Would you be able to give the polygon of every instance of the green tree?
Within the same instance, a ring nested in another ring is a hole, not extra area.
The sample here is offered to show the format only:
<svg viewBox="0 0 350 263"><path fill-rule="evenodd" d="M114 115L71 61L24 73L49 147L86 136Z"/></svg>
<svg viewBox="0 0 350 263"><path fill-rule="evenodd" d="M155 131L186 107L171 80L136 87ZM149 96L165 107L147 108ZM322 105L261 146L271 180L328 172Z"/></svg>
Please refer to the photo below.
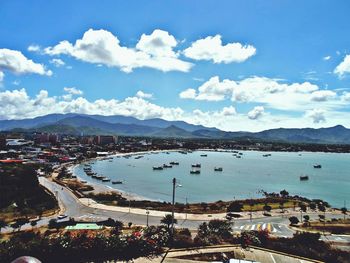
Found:
<svg viewBox="0 0 350 263"><path fill-rule="evenodd" d="M34 220L30 222L30 225L32 226L32 230L37 224L37 222L38 221Z"/></svg>
<svg viewBox="0 0 350 263"><path fill-rule="evenodd" d="M171 214L168 214L164 216L160 221L162 224L166 225L168 230L169 230L172 223L172 220L173 218ZM177 224L177 220L178 219L174 218L174 224Z"/></svg>
<svg viewBox="0 0 350 263"><path fill-rule="evenodd" d="M299 223L299 219L295 216L291 216L289 219L290 223L290 225L297 225Z"/></svg>
<svg viewBox="0 0 350 263"><path fill-rule="evenodd" d="M281 191L280 190L280 195L284 198L285 198L289 196L289 191L288 193L285 189Z"/></svg>
<svg viewBox="0 0 350 263"><path fill-rule="evenodd" d="M235 202L231 202L227 208L227 212L241 212L243 208L243 204L239 202L237 202L233 201Z"/></svg>

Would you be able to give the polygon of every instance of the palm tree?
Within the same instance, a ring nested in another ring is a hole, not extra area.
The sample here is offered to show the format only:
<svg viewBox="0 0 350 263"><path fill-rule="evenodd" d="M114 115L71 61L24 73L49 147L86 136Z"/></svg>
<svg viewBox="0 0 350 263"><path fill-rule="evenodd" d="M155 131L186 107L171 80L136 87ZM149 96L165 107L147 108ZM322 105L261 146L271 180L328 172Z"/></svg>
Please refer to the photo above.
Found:
<svg viewBox="0 0 350 263"><path fill-rule="evenodd" d="M9 225L2 219L0 219L0 232L1 234L1 229L4 228L5 228Z"/></svg>
<svg viewBox="0 0 350 263"><path fill-rule="evenodd" d="M166 225L168 230L170 229L170 224L171 226L173 220L174 224L177 224L177 219L174 218L174 221L172 215L170 214L168 214L164 216L160 221L161 223Z"/></svg>

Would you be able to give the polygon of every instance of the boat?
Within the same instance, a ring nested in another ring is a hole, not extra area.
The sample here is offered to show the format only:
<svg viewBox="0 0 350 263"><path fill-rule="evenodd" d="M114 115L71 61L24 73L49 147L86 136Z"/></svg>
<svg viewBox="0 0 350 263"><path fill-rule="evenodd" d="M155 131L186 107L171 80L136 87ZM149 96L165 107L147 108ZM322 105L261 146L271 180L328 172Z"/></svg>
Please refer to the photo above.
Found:
<svg viewBox="0 0 350 263"><path fill-rule="evenodd" d="M153 166L153 170L163 170L163 166Z"/></svg>
<svg viewBox="0 0 350 263"><path fill-rule="evenodd" d="M201 164L199 163L195 164L192 164L192 167L195 168L201 168Z"/></svg>
<svg viewBox="0 0 350 263"><path fill-rule="evenodd" d="M135 159L139 159L145 157L141 155L134 158Z"/></svg>
<svg viewBox="0 0 350 263"><path fill-rule="evenodd" d="M118 180L116 181L112 181L112 184L122 184L123 182Z"/></svg>
<svg viewBox="0 0 350 263"><path fill-rule="evenodd" d="M237 153L240 155L243 155L243 153L241 152Z"/></svg>
<svg viewBox="0 0 350 263"><path fill-rule="evenodd" d="M197 170L192 170L191 169L190 174L200 174L200 170L196 169Z"/></svg>
<svg viewBox="0 0 350 263"><path fill-rule="evenodd" d="M199 155L202 157L207 157L207 154L203 154Z"/></svg>
<svg viewBox="0 0 350 263"><path fill-rule="evenodd" d="M221 167L214 167L214 171L222 172L223 170L223 168Z"/></svg>
<svg viewBox="0 0 350 263"><path fill-rule="evenodd" d="M271 154L263 154L263 157L267 157L271 156Z"/></svg>
<svg viewBox="0 0 350 263"><path fill-rule="evenodd" d="M108 182L112 180L111 179L106 177L104 178L102 178L103 183L104 182Z"/></svg>
<svg viewBox="0 0 350 263"><path fill-rule="evenodd" d="M179 162L175 162L173 161L169 163L172 165L179 165Z"/></svg>
<svg viewBox="0 0 350 263"><path fill-rule="evenodd" d="M300 176L300 181L305 181L309 179L310 178L306 175L302 176Z"/></svg>
<svg viewBox="0 0 350 263"><path fill-rule="evenodd" d="M172 168L172 165L167 164L163 164L163 168Z"/></svg>
<svg viewBox="0 0 350 263"><path fill-rule="evenodd" d="M318 164L313 165L313 167L317 169L323 168L322 167L322 165Z"/></svg>
<svg viewBox="0 0 350 263"><path fill-rule="evenodd" d="M241 158L241 155L237 155L236 158Z"/></svg>

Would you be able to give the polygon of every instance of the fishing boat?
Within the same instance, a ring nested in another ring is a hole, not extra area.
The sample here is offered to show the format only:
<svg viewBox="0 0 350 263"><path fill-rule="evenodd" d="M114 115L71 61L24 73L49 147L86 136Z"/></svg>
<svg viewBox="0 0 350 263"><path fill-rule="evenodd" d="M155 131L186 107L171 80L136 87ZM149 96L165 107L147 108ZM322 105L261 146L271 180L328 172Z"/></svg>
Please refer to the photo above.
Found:
<svg viewBox="0 0 350 263"><path fill-rule="evenodd" d="M201 168L201 164L199 163L195 164L190 165L194 168Z"/></svg>
<svg viewBox="0 0 350 263"><path fill-rule="evenodd" d="M316 164L312 166L317 169L323 168L322 167L322 165L320 164Z"/></svg>
<svg viewBox="0 0 350 263"><path fill-rule="evenodd" d="M309 177L306 175L302 176L300 176L300 181L304 181L309 180Z"/></svg>
<svg viewBox="0 0 350 263"><path fill-rule="evenodd" d="M190 174L200 174L200 170L196 169L192 169L190 172Z"/></svg>
<svg viewBox="0 0 350 263"><path fill-rule="evenodd" d="M236 158L241 158L241 155L237 155Z"/></svg>
<svg viewBox="0 0 350 263"><path fill-rule="evenodd" d="M179 162L175 162L174 161L170 162L170 165L179 165Z"/></svg>
<svg viewBox="0 0 350 263"><path fill-rule="evenodd" d="M104 177L103 179L102 177L102 182L107 182L111 181L111 179L106 177Z"/></svg>
<svg viewBox="0 0 350 263"><path fill-rule="evenodd" d="M163 164L163 168L172 168L172 165L167 164Z"/></svg>
<svg viewBox="0 0 350 263"><path fill-rule="evenodd" d="M116 181L112 181L112 184L122 184L124 182L117 180Z"/></svg>
<svg viewBox="0 0 350 263"><path fill-rule="evenodd" d="M203 154L199 155L202 157L207 157L207 154Z"/></svg>
<svg viewBox="0 0 350 263"><path fill-rule="evenodd" d="M223 171L223 168L221 167L216 167L215 166L214 171L221 172Z"/></svg>
<svg viewBox="0 0 350 263"><path fill-rule="evenodd" d="M163 170L163 166L153 166L153 170Z"/></svg>

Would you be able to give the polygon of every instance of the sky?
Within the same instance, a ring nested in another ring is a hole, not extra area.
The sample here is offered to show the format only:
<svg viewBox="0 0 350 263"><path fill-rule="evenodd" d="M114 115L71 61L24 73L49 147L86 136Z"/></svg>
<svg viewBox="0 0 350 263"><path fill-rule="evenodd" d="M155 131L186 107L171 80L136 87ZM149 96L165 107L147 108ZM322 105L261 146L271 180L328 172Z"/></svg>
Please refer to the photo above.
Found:
<svg viewBox="0 0 350 263"><path fill-rule="evenodd" d="M350 128L350 27L348 16L350 9L350 1L295 1L249 1L195 1L63 1L13 1L0 1L0 119L23 119L54 113L75 113L132 116L140 119L159 118L170 120L181 120L229 131L258 131L275 128L327 127L341 125Z"/></svg>

